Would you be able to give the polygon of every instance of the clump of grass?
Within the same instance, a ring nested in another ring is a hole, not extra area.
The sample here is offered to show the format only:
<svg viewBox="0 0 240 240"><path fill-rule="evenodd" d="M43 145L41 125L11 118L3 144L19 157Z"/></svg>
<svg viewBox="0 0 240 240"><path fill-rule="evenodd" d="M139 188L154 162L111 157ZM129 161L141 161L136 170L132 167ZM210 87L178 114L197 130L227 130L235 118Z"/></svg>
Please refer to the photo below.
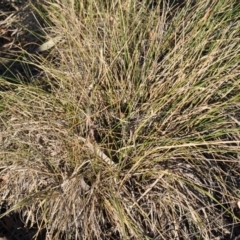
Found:
<svg viewBox="0 0 240 240"><path fill-rule="evenodd" d="M63 36L62 41L46 54L37 56L35 63L45 75L36 77L31 84L11 84L1 80L2 84L9 85L11 90L0 93L1 111L1 190L2 200L10 207L1 217L15 211L21 212L25 225L37 229L36 238L43 229L47 239L195 239L232 238L238 235L239 210L237 204L239 197L239 140L240 117L239 104L240 100L239 35L240 26L238 16L240 5L231 1L200 1L194 4L189 1L178 7L163 2L154 6L147 1L76 1L49 1L44 10L49 27L45 29L47 33Z"/></svg>

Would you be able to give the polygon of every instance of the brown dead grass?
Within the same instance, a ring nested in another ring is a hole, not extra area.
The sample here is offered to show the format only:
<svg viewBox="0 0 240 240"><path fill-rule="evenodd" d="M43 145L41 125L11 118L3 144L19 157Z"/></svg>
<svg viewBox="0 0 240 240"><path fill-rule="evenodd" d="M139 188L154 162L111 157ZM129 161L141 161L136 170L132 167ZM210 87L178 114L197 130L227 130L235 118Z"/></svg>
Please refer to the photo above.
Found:
<svg viewBox="0 0 240 240"><path fill-rule="evenodd" d="M15 232L11 237L17 239L37 238L42 239L233 239L239 236L239 179L240 103L239 33L238 4L233 6L233 1L213 1L209 4L202 1L194 5L187 4L174 10L163 3L159 7L149 8L144 1L132 5L127 0L107 3L96 1L74 1L55 1L45 6L46 22L52 26L44 29L46 35L62 34L65 38L48 52L38 55L33 55L26 61L38 67L40 73L32 77L31 83L14 84L6 81L3 76L1 83L7 90L0 92L1 122L0 148L1 226L5 231L9 228L1 222L12 214L19 214L24 225L17 228L26 230L25 235Z"/></svg>

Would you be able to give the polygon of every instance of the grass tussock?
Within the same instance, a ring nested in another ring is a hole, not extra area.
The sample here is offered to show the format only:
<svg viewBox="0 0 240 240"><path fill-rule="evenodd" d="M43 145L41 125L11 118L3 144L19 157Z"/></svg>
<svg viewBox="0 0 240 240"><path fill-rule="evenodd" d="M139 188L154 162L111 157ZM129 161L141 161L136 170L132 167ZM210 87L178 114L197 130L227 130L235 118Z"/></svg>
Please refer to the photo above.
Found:
<svg viewBox="0 0 240 240"><path fill-rule="evenodd" d="M44 21L42 32L47 37L62 36L60 41L50 50L32 55L26 61L39 69L39 74L33 76L29 82L13 83L1 77L0 84L6 89L0 92L0 153L1 167L0 176L2 230L6 230L6 217L19 213L26 229L30 230L25 234L37 239L233 239L240 235L239 227L240 169L240 66L240 30L239 15L240 5L234 1L187 1L180 6L162 1L155 5L148 1L115 0L111 1L90 0L86 1L60 0L46 2L37 13ZM17 239L26 239L21 234ZM21 233L14 231L15 236Z"/></svg>

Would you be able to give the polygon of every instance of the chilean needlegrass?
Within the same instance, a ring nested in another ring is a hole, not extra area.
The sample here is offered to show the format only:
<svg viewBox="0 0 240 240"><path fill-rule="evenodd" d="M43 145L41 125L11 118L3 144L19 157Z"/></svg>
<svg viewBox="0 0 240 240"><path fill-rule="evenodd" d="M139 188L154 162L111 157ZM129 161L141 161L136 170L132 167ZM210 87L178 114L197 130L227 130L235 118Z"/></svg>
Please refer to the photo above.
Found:
<svg viewBox="0 0 240 240"><path fill-rule="evenodd" d="M89 0L85 1L57 0L47 2L42 8L46 21L45 25L46 41L52 36L62 36L62 40L46 53L32 56L33 62L41 71L30 83L14 84L1 79L1 85L7 86L8 91L0 91L1 121L1 137L0 156L2 168L0 173L1 185L1 205L5 204L6 209L1 216L3 218L15 212L19 213L26 228L34 230L35 238L41 235L43 239L232 239L239 235L239 209L237 204L240 197L239 167L240 155L240 67L240 25L238 16L240 5L233 1L187 1L181 7L163 1L155 5L145 1L118 0L106 1Z"/></svg>

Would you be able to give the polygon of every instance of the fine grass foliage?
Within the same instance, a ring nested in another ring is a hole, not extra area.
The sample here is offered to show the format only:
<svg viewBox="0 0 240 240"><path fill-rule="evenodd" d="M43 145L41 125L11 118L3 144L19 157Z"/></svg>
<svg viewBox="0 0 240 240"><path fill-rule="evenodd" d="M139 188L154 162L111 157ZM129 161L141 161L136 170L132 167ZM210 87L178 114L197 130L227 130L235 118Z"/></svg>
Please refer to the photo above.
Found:
<svg viewBox="0 0 240 240"><path fill-rule="evenodd" d="M232 239L239 236L240 211L238 205L239 197L240 153L240 23L239 17L240 5L235 1L228 0L198 1L185 1L182 5L166 1L143 1L121 0L106 1L90 0L49 0L34 10L44 21L41 28L43 43L57 36L61 36L51 49L33 54L24 52L28 57L26 61L39 71L26 81L7 81L2 74L0 81L0 162L1 205L6 207L0 214L2 219L15 213L20 214L24 226L33 239ZM19 235L17 239L26 239Z"/></svg>

